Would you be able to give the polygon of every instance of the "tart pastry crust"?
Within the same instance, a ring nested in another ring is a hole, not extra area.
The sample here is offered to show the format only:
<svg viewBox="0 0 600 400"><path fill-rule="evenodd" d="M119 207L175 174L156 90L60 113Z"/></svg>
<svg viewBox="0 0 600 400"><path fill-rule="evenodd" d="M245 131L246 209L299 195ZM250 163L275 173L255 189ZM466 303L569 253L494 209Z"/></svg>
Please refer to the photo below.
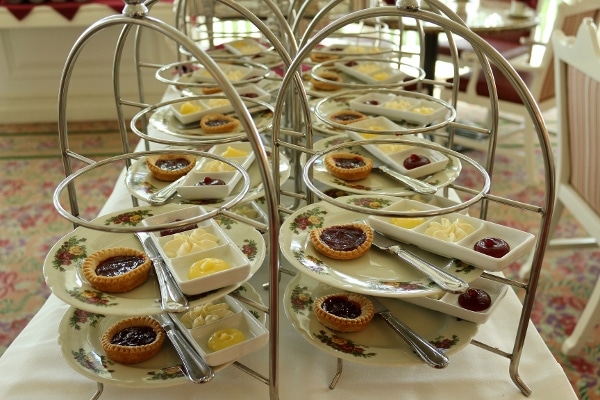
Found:
<svg viewBox="0 0 600 400"><path fill-rule="evenodd" d="M228 133L233 131L239 126L240 122L236 119L232 117L222 114L215 113L211 113L206 115L201 119L200 124L201 128L207 133Z"/></svg>
<svg viewBox="0 0 600 400"><path fill-rule="evenodd" d="M325 167L330 174L338 178L348 181L354 181L364 179L371 173L373 166L373 160L367 157L358 154L342 152L327 154L324 161Z"/></svg>
<svg viewBox="0 0 600 400"><path fill-rule="evenodd" d="M348 260L358 258L369 250L373 241L373 231L371 227L365 224L357 223L349 223L351 224L338 225L322 228L313 229L309 234L309 239L318 252L324 255L335 259L344 260ZM336 235L340 243L344 242L346 238L348 243L342 243L348 245L347 251L333 248L330 244L323 240L323 234L331 234L334 230L338 230ZM350 233L356 233L359 229L364 235L364 240L360 243L354 243L357 236Z"/></svg>
<svg viewBox="0 0 600 400"><path fill-rule="evenodd" d="M165 333L161 325L154 319L150 317L132 317L120 321L112 325L101 337L101 344L108 358L116 362L126 364L133 364L148 360L156 355L161 349L165 339ZM149 344L136 345L128 346L111 343L112 339L119 332L130 327L151 327L157 337Z"/></svg>
<svg viewBox="0 0 600 400"><path fill-rule="evenodd" d="M222 92L222 89L218 86L212 86L208 87L202 87L201 89L202 93L207 95L212 94L214 94Z"/></svg>
<svg viewBox="0 0 600 400"><path fill-rule="evenodd" d="M337 293L320 297L313 302L313 310L317 318L323 325L332 330L340 332L356 332L364 329L370 323L374 316L374 305L368 298L362 295L353 293ZM323 307L323 302L330 301L340 300L349 302L360 307L360 314L355 318L346 318L335 315L327 311Z"/></svg>
<svg viewBox="0 0 600 400"><path fill-rule="evenodd" d="M322 52L312 52L308 55L312 62L319 63L327 61L339 59L339 56L334 54L330 54Z"/></svg>
<svg viewBox="0 0 600 400"><path fill-rule="evenodd" d="M360 112L352 110L341 110L331 114L329 117L331 121L344 125L346 125L357 122L367 119L366 115Z"/></svg>
<svg viewBox="0 0 600 400"><path fill-rule="evenodd" d="M82 265L82 271L84 276L93 287L101 291L111 293L120 293L127 292L143 284L147 279L151 270L151 261L144 252L132 248L122 247L115 247L98 251L92 254L85 259ZM111 276L98 275L96 271L99 265L110 258L121 256L139 257L144 261L133 269L119 275Z"/></svg>
<svg viewBox="0 0 600 400"><path fill-rule="evenodd" d="M311 77L311 83L314 89L319 90L329 91L333 91L337 90L341 87L333 82L342 82L341 76L337 73L333 71L324 71L317 74L321 78L322 78L332 82L329 82L324 82Z"/></svg>
<svg viewBox="0 0 600 400"><path fill-rule="evenodd" d="M164 154L154 155L147 157L146 162L148 168L153 176L158 180L170 182L174 181L185 175L192 170L196 163L196 159L194 156L186 154L178 154L174 153L172 154ZM175 162L178 160L184 160L188 163L180 168L174 169L167 169L161 168L160 164L163 162Z"/></svg>

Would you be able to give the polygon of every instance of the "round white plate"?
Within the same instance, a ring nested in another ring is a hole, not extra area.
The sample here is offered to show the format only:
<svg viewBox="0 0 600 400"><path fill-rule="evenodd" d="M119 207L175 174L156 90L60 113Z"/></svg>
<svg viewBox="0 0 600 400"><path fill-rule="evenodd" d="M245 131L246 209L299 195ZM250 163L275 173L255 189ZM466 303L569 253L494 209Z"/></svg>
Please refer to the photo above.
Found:
<svg viewBox="0 0 600 400"><path fill-rule="evenodd" d="M156 109L149 120L151 126L166 134L180 138L195 140L202 139L220 139L236 137L244 133L243 126L240 124L233 132L225 133L207 133L201 128L199 122L192 124L188 126L181 124L174 114L171 105L166 105ZM251 110L251 115L258 131L261 132L270 127L272 122L272 110L264 110L256 111ZM181 101L186 101L185 98Z"/></svg>
<svg viewBox="0 0 600 400"><path fill-rule="evenodd" d="M370 210L383 208L399 200L393 197L372 195L373 196L343 196L336 200L365 208L365 214L342 209L326 202L319 202L304 207L287 217L281 226L279 244L285 259L301 272L325 284L342 289L364 294L387 297L420 297L443 292L440 288L429 279L395 256L372 247L366 254L351 260L335 260L319 253L310 242L309 233L312 229L349 223L367 219ZM422 250L415 246L402 244L403 248L410 251L468 282L472 281L481 275L482 270L462 263L448 265L448 259Z"/></svg>
<svg viewBox="0 0 600 400"><path fill-rule="evenodd" d="M106 315L135 315L156 314L161 312L158 285L153 275L142 285L126 293L111 294L96 290L86 281L81 272L81 266L86 257L102 249L121 246L142 250L142 246L133 234L113 233L79 227L58 241L49 252L44 262L43 272L47 285L58 298L71 305L86 311ZM251 270L246 280L202 295L190 297L190 305L201 304L222 297L236 289L256 272L264 260L266 248L264 239L256 229L238 229L227 231L227 234L249 259ZM95 222L111 225L139 225L144 218L179 209L181 205L167 205L160 207L142 207L123 210L97 218Z"/></svg>
<svg viewBox="0 0 600 400"><path fill-rule="evenodd" d="M92 380L112 385L136 388L153 388L164 387L188 383L189 381L183 374L180 360L168 339L158 354L150 360L141 363L129 365L114 362L107 358L100 341L102 335L111 325L125 318L121 316L108 316L87 312L71 306L64 315L59 326L59 343L63 356L67 362L75 371ZM238 288L243 296L263 304L261 297L248 282ZM243 305L264 324L266 317L264 312ZM231 364L227 363L213 368L217 372Z"/></svg>
<svg viewBox="0 0 600 400"><path fill-rule="evenodd" d="M407 186L384 175L373 171L367 178L356 181L345 181L335 177L328 172L324 164L324 156L313 163L313 176L315 180L324 184L330 187L352 193L360 194L383 195L402 196L414 194ZM439 188L443 188L453 182L459 175L462 168L462 164L458 158L449 155L450 160L444 169L428 177L425 181ZM325 138L314 143L313 149L317 151L321 151L338 144L353 141L346 135L340 135ZM364 155L376 161L375 157L360 146L354 146L349 148L344 148L343 151L348 151L355 153Z"/></svg>
<svg viewBox="0 0 600 400"><path fill-rule="evenodd" d="M130 193L138 199L148 202L150 197L155 193L169 184L171 182L165 182L154 178L147 166L145 156L134 162L126 173L125 182ZM230 200L242 190L244 182L241 180L233 189L229 196L223 199L201 200L187 200L183 198L177 193L169 200L169 203L190 204L195 204L204 205L210 208L216 208ZM264 188L262 184L262 179L260 175L259 167L256 162L253 162L247 171L250 177L250 187L243 201L248 201L257 199L264 196ZM281 184L283 184L289 179L291 172L290 160L281 153L279 169ZM266 147L267 154L270 154L271 148Z"/></svg>
<svg viewBox="0 0 600 400"><path fill-rule="evenodd" d="M342 292L341 290L319 282L303 274L297 274L286 287L283 304L287 316L296 330L307 340L319 349L336 357L354 362L384 366L397 366L420 365L424 363L403 340L377 315L365 329L359 332L345 333L332 331L320 323L312 310L312 304L319 296ZM448 356L456 353L468 345L479 329L477 324L413 305L397 299L388 299L382 298L382 302L398 319L406 324L431 343L444 350Z"/></svg>

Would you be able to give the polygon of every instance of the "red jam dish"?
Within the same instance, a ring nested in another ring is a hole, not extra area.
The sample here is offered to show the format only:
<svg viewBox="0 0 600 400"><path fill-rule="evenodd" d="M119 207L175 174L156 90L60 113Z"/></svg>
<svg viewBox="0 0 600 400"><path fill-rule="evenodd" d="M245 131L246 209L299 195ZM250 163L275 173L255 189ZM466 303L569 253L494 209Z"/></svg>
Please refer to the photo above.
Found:
<svg viewBox="0 0 600 400"><path fill-rule="evenodd" d="M464 308L471 311L483 311L489 308L491 304L491 298L489 294L483 290L474 288L469 288L466 292L459 295L458 300L459 305Z"/></svg>
<svg viewBox="0 0 600 400"><path fill-rule="evenodd" d="M356 332L364 329L371 321L374 315L374 307L372 302L364 296L352 293L337 293L320 297L313 302L313 310L317 318L323 325L332 330L340 332Z"/></svg>
<svg viewBox="0 0 600 400"><path fill-rule="evenodd" d="M408 170L411 170L425 165L430 164L431 161L426 157L422 155L413 153L414 154L410 154L403 162L403 166Z"/></svg>
<svg viewBox="0 0 600 400"><path fill-rule="evenodd" d="M508 243L504 240L499 238L491 237L486 237L476 242L473 248L476 251L487 255L496 258L501 258L510 252L510 247Z"/></svg>

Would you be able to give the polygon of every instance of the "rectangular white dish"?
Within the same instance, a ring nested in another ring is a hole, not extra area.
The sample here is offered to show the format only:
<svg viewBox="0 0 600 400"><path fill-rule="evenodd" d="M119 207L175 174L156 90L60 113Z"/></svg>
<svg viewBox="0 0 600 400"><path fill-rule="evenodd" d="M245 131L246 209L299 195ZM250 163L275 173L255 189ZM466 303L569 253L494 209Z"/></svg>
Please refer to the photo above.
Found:
<svg viewBox="0 0 600 400"><path fill-rule="evenodd" d="M398 96L391 94L378 93L374 92L360 96L349 101L350 108L356 111L377 115L384 116L396 121L406 121L413 124L423 125L427 125L444 117L448 111L444 106L436 102L422 99L404 96Z"/></svg>
<svg viewBox="0 0 600 400"><path fill-rule="evenodd" d="M407 75L398 69L391 68L389 62L379 62L375 61L359 60L355 61L354 60L345 62L341 61L333 64L341 71L363 82L368 83L376 84L378 83L383 84L402 81Z"/></svg>
<svg viewBox="0 0 600 400"><path fill-rule="evenodd" d="M255 72L254 68L222 63L217 64L226 77L230 82L237 82L243 80L248 77ZM211 73L205 68L202 67L198 69L193 71L192 74L193 79L199 82L204 82L211 83L215 82L215 80Z"/></svg>
<svg viewBox="0 0 600 400"><path fill-rule="evenodd" d="M223 43L223 46L230 52L235 55L242 56L249 56L258 54L267 50L269 50L255 39L249 38L245 38L236 40L229 42Z"/></svg>
<svg viewBox="0 0 600 400"><path fill-rule="evenodd" d="M465 320L481 324L485 323L494 312L500 302L504 297L509 288L506 285L483 278L478 278L469 284L470 288L474 288L483 290L490 295L491 303L490 307L481 311L473 311L463 308L458 301L459 295L455 294L445 293L441 298L437 299L426 297L408 297L402 300L422 307L437 311Z"/></svg>
<svg viewBox="0 0 600 400"><path fill-rule="evenodd" d="M404 143L398 143L397 146L399 150L388 153L382 149L382 146L377 144L368 144L362 146L374 156L386 165L395 170L403 174L414 178L418 178L436 173L444 169L449 162L449 158L440 152L428 148L422 147L405 145ZM414 168L408 169L404 166L404 160L414 154L419 155L429 160L428 164ZM357 140L364 140L366 136L358 132L348 131L347 135L352 139ZM393 139L393 137L381 135L381 139ZM368 121L367 119L360 122Z"/></svg>
<svg viewBox="0 0 600 400"><path fill-rule="evenodd" d="M374 229L393 239L418 246L423 249L448 258L456 258L475 267L490 271L500 271L528 253L533 245L535 236L527 232L471 217L460 213L452 213L441 216L427 217L418 225L407 229L392 223L390 217L368 216L369 223ZM474 250L473 246L477 241L487 237L494 237L502 239L508 243L511 251L499 258L492 257ZM445 219L449 223L445 226L452 226L452 231L448 230L451 236L455 236L458 240L452 241L435 238L425 233L432 223L443 223ZM389 211L416 211L432 209L422 203L409 200L401 200L385 208ZM450 225L458 220L469 225L473 228L472 232L467 232L464 237L459 237L460 231L456 228L456 224Z"/></svg>
<svg viewBox="0 0 600 400"><path fill-rule="evenodd" d="M187 174L180 186L177 187L177 191L182 198L189 200L198 200L223 199L230 195L231 192L239 180L240 174L232 171L220 172L205 172L194 170ZM224 184L210 184L209 181L222 181Z"/></svg>
<svg viewBox="0 0 600 400"><path fill-rule="evenodd" d="M204 115L211 113L217 113L224 114L234 111L230 101L221 94L217 94L201 100L199 99L193 100L181 101L171 104L171 109L176 119L183 124L189 124L200 121ZM252 84L241 86L235 89L242 99L247 108L259 106L254 100L259 100L265 102L270 101L271 94L266 91L259 86ZM181 108L185 106L189 109L195 109L195 111L183 113ZM245 102L245 98L253 99Z"/></svg>
<svg viewBox="0 0 600 400"><path fill-rule="evenodd" d="M266 328L253 316L245 309L243 311L210 324L195 328L188 331L193 340L193 344L208 364L212 366L216 366L232 362L244 356L256 351L265 346L268 341L269 334ZM241 331L245 338L242 342L233 345L217 351L212 351L208 346L209 338L216 332L223 329L230 329L232 328Z"/></svg>

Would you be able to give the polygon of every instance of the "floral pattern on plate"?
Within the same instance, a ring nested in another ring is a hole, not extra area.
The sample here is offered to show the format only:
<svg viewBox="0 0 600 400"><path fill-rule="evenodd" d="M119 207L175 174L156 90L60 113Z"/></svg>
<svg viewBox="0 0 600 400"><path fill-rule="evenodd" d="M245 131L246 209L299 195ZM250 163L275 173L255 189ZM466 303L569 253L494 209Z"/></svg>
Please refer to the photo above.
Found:
<svg viewBox="0 0 600 400"><path fill-rule="evenodd" d="M65 302L80 309L104 315L132 315L153 314L161 312L158 300L159 296L158 286L153 275L142 285L129 292L120 294L110 294L94 289L85 279L81 271L81 265L87 256L101 249L120 246L142 249L141 245L133 234L112 233L78 227L55 244L48 254L43 267L43 272L47 284L55 295ZM235 244L246 256L250 262L251 270L247 280L257 271L265 257L265 243L261 233L254 229L238 229L226 232ZM166 205L162 207L144 207L116 212L98 218L94 221L108 226L126 223L133 226L138 225L143 218L179 209L181 205ZM223 296L236 289L242 282L196 296L190 297L191 305L203 303Z"/></svg>
<svg viewBox="0 0 600 400"><path fill-rule="evenodd" d="M423 363L413 352L411 348L377 315L363 331L350 333L334 332L320 323L312 310L314 300L324 295L337 293L343 290L322 283L300 272L286 286L283 303L285 312L294 327L305 339L318 348L336 357L346 360L375 365L391 366L422 365ZM391 312L431 343L445 351L448 356L454 354L468 345L477 332L477 324L432 311L396 299L380 298Z"/></svg>
<svg viewBox="0 0 600 400"><path fill-rule="evenodd" d="M359 258L350 260L336 260L325 256L318 252L310 242L309 234L312 229L349 223L367 219L369 209L379 209L384 205L398 200L398 198L386 196L369 196L351 195L337 198L338 201L365 207L365 213L344 210L326 202L315 203L301 208L286 218L280 229L280 247L284 256L295 268L321 282L336 287L342 287L359 293L389 297L420 297L442 292L440 288L429 279L402 261L386 252L373 248ZM480 276L482 270L460 263L448 263L448 259L422 250L415 246L402 245L408 250L469 282Z"/></svg>
<svg viewBox="0 0 600 400"><path fill-rule="evenodd" d="M107 316L86 311L71 306L64 315L59 326L59 343L63 355L68 364L77 372L95 381L120 386L139 388L164 387L182 384L189 382L182 372L181 362L171 345L167 340L159 353L151 359L144 362L132 365L127 365L114 362L106 356L101 344L100 339L104 331L114 323L125 317L119 316ZM235 290L239 294L264 305L260 296L250 284L246 283ZM263 325L266 320L266 316L263 312L250 308L248 309ZM215 367L217 372L230 364Z"/></svg>

